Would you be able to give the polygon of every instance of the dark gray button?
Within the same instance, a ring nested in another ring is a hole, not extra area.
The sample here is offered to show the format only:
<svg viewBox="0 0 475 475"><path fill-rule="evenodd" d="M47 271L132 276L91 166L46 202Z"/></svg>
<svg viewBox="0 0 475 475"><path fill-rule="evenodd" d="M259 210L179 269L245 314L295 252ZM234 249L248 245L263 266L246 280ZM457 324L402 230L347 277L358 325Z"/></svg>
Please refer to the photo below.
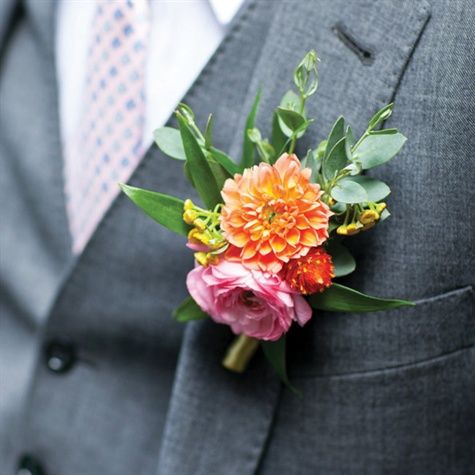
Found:
<svg viewBox="0 0 475 475"><path fill-rule="evenodd" d="M17 475L46 475L46 473L43 469L38 461L33 457L29 455L23 455L20 459L18 463Z"/></svg>
<svg viewBox="0 0 475 475"><path fill-rule="evenodd" d="M44 348L45 361L49 370L55 373L64 373L70 370L74 365L76 361L76 350L74 345L72 342L64 340L52 340L47 342Z"/></svg>

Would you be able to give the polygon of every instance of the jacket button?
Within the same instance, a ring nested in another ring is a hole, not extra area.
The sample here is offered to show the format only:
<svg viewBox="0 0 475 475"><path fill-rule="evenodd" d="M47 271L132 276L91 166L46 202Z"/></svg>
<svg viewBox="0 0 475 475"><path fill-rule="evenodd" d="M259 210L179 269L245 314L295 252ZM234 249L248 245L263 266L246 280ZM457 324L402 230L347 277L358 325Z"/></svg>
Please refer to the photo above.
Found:
<svg viewBox="0 0 475 475"><path fill-rule="evenodd" d="M45 344L44 351L46 365L51 372L59 374L69 371L74 365L76 361L76 352L75 347L70 341L53 340Z"/></svg>
<svg viewBox="0 0 475 475"><path fill-rule="evenodd" d="M28 455L23 455L20 459L18 464L17 475L46 475L46 473L41 466L38 461L33 458L32 456Z"/></svg>

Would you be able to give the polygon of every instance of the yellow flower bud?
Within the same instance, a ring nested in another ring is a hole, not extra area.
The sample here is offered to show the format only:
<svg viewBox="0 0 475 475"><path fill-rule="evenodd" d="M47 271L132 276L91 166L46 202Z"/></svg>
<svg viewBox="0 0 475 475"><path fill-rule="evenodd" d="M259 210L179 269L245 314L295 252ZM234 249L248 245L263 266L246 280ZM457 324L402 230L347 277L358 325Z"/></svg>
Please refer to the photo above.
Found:
<svg viewBox="0 0 475 475"><path fill-rule="evenodd" d="M194 209L194 205L191 199L186 199L184 203L184 209L185 211Z"/></svg>
<svg viewBox="0 0 475 475"><path fill-rule="evenodd" d="M188 234L188 239L191 240L200 240L198 239L197 239L196 235L199 234L199 230L195 228L194 228L190 230Z"/></svg>
<svg viewBox="0 0 475 475"><path fill-rule="evenodd" d="M353 235L358 234L363 226L361 224L358 226L359 223L349 223L346 229L347 233L347 235Z"/></svg>
<svg viewBox="0 0 475 475"><path fill-rule="evenodd" d="M206 267L211 264L215 264L219 261L219 257L210 253L200 252L198 252L194 255L197 262L204 267Z"/></svg>
<svg viewBox="0 0 475 475"><path fill-rule="evenodd" d="M187 209L183 214L183 219L186 224L193 225L197 217L197 213L193 210L191 209Z"/></svg>
<svg viewBox="0 0 475 475"><path fill-rule="evenodd" d="M341 225L336 229L337 234L342 235L346 235L348 234L347 230L347 226L345 225Z"/></svg>
<svg viewBox="0 0 475 475"><path fill-rule="evenodd" d="M194 255L197 262L204 267L206 267L208 264L208 254L203 252L196 252Z"/></svg>
<svg viewBox="0 0 475 475"><path fill-rule="evenodd" d="M203 231L206 229L206 225L203 220L199 218L195 218L194 222L193 223L199 230Z"/></svg>
<svg viewBox="0 0 475 475"><path fill-rule="evenodd" d="M382 213L383 210L386 209L387 206L386 203L382 202L377 204L376 203L376 208L378 212L378 213Z"/></svg>
<svg viewBox="0 0 475 475"><path fill-rule="evenodd" d="M359 216L359 220L361 224L366 225L373 223L378 220L379 220L379 215L376 211L372 210L364 210Z"/></svg>

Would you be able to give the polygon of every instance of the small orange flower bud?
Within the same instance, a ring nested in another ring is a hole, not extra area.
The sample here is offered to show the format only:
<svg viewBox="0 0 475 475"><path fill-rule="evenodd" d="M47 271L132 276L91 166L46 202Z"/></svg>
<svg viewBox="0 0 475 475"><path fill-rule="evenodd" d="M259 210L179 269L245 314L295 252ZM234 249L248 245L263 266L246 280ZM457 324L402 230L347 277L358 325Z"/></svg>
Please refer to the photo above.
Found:
<svg viewBox="0 0 475 475"><path fill-rule="evenodd" d="M282 272L284 280L295 290L306 295L321 292L331 285L334 274L334 268L331 257L322 247L312 249L306 256L301 258L290 260L285 266Z"/></svg>

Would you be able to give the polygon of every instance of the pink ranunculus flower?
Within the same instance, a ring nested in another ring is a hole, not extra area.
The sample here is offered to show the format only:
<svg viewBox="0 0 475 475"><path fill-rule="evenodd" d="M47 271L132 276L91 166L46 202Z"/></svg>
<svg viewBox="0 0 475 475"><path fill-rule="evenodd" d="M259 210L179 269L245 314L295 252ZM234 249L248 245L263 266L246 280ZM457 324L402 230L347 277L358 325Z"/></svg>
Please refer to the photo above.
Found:
<svg viewBox="0 0 475 475"><path fill-rule="evenodd" d="M229 325L234 333L246 335L257 339L275 341L288 331L293 321L303 325L312 317L312 310L306 300L277 275L273 275L257 270L251 270L238 263L222 260L219 264L206 267L197 266L187 275L187 287L190 294L200 307L213 318L215 322Z"/></svg>

